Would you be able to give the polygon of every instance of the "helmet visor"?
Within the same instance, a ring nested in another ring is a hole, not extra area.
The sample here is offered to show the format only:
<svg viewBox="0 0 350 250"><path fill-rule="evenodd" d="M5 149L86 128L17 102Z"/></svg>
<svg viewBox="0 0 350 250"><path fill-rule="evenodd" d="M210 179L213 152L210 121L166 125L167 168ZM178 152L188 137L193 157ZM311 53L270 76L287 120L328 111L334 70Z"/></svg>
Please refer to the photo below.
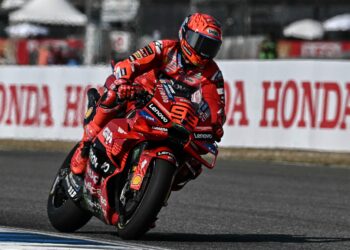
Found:
<svg viewBox="0 0 350 250"><path fill-rule="evenodd" d="M222 42L219 40L201 34L188 29L186 33L186 40L191 47L201 56L205 58L214 58L217 54L220 48Z"/></svg>

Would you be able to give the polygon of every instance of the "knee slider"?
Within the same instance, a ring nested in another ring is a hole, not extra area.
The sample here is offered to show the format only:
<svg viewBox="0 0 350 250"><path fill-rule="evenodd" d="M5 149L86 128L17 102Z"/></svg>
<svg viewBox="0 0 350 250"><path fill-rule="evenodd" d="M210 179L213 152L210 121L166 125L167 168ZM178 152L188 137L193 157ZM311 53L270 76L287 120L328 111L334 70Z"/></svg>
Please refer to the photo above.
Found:
<svg viewBox="0 0 350 250"><path fill-rule="evenodd" d="M88 101L87 110L84 120L84 125L88 124L93 118L95 116L96 112L97 103L100 98L100 94L98 92L96 88L90 88L87 92Z"/></svg>

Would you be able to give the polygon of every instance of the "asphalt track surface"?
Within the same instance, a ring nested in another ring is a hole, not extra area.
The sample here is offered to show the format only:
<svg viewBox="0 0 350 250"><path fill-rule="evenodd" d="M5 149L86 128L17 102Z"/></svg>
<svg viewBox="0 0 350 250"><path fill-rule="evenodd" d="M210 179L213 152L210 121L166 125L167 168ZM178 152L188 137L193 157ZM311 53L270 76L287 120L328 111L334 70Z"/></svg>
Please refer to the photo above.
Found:
<svg viewBox="0 0 350 250"><path fill-rule="evenodd" d="M173 193L170 198L168 207L162 209L156 227L136 243L173 249L350 249L350 169L318 166L303 166L271 163L232 161L219 161L216 170L207 170L196 180L188 184L182 191ZM66 155L60 153L0 152L0 226L7 226L55 232L48 222L46 214L46 201L50 186L59 165ZM94 219L75 234L94 239L120 241L113 228Z"/></svg>

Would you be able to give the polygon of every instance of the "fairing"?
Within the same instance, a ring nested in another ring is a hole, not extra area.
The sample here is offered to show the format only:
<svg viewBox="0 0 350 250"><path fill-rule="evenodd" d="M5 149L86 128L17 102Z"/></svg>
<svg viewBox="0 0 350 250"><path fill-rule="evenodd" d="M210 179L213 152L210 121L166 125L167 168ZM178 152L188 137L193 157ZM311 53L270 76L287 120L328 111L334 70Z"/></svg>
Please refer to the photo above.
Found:
<svg viewBox="0 0 350 250"><path fill-rule="evenodd" d="M134 190L139 190L147 170L154 159L159 158L168 161L177 166L192 157L210 169L214 167L217 153L217 148L211 133L210 118L204 116L202 111L203 105L200 95L200 91L194 91L195 97L188 99L171 92L171 83L162 82L158 84L152 97L142 109L130 110L128 118L120 118L111 120L101 131L94 142L90 152L90 160L86 172L84 194L87 208L108 224L115 225L118 221L118 213L117 204L113 204L109 188L110 181L118 176L125 168L128 161L130 152L141 145L145 145L142 149L137 162L132 165L134 169L131 181L130 188ZM200 155L213 154L211 162Z"/></svg>

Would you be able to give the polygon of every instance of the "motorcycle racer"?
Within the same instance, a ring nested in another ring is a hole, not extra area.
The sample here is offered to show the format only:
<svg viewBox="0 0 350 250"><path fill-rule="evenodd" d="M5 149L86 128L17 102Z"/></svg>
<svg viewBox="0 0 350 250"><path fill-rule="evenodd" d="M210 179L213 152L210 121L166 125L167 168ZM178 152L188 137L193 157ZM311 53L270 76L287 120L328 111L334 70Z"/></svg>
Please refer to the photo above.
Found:
<svg viewBox="0 0 350 250"><path fill-rule="evenodd" d="M224 83L221 71L213 60L220 48L222 41L222 33L220 24L216 19L209 15L198 13L194 13L186 18L180 28L179 33L179 40L161 40L152 42L145 47L138 50L126 59L118 63L114 67L114 73L107 78L105 84L105 90L101 98L98 100L95 113L92 119L84 127L84 132L83 137L71 161L71 171L76 175L84 174L88 158L88 152L91 142L101 130L109 121L125 112L125 105L120 105L117 100L128 100L133 98L139 88L132 83L139 83L144 86L152 87L156 80L163 78L170 79L176 84L176 88L181 89L184 93L189 92L194 88L201 87L203 99L207 102L209 109L211 122L213 129L215 141L219 141L223 135L223 125L225 121L225 108Z"/></svg>

